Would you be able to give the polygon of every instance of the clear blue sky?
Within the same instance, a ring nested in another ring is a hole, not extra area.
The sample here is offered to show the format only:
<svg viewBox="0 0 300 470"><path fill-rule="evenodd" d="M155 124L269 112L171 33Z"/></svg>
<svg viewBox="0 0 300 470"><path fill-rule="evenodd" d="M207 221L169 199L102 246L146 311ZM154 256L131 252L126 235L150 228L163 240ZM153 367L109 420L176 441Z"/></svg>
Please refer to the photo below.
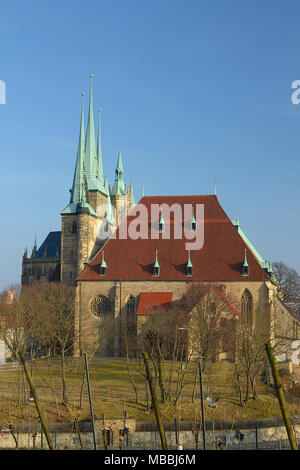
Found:
<svg viewBox="0 0 300 470"><path fill-rule="evenodd" d="M20 279L22 254L26 245L31 253L36 230L39 246L49 230L60 230L60 212L68 203L75 162L82 91L88 92L90 72L94 74L95 114L98 106L102 108L102 137L104 169L112 183L118 150L121 145L126 182L133 181L136 199L140 197L144 186L146 195L213 194L215 178L219 200L229 216L238 208L240 225L262 256L281 261L300 271L299 233L299 201L300 106L291 103L291 83L300 78L300 5L298 1L251 0L112 0L12 1L1 3L0 42L0 77L7 85L7 105L0 105L0 199L2 203L0 241L0 289Z"/></svg>

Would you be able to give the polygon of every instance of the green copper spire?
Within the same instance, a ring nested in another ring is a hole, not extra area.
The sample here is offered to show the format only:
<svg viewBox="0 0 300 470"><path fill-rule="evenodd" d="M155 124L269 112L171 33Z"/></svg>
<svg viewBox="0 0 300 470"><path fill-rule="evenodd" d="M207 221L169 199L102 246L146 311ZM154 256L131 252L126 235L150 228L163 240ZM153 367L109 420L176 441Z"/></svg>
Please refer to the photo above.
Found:
<svg viewBox="0 0 300 470"><path fill-rule="evenodd" d="M84 210L91 213L93 215L97 215L93 209L89 204L87 178L86 179L85 157L84 130L84 93L82 93L82 105L81 118L79 140L78 146L76 163L75 170L71 192L70 202L68 206L62 211L62 214L74 214Z"/></svg>
<svg viewBox="0 0 300 470"><path fill-rule="evenodd" d="M105 176L104 187L104 188L106 192L106 194L109 194L109 191L108 180L107 176Z"/></svg>
<svg viewBox="0 0 300 470"><path fill-rule="evenodd" d="M98 127L98 133L97 152L97 176L99 183L100 187L105 190L105 187L103 177L103 171L102 154L101 135L101 108L97 111L99 112Z"/></svg>
<svg viewBox="0 0 300 470"><path fill-rule="evenodd" d="M97 170L97 164L96 166L97 157L95 139L93 108L92 83L93 75L90 75L90 93L89 108L88 121L86 135L85 148L87 168L87 175L88 179L92 178L96 178Z"/></svg>
<svg viewBox="0 0 300 470"><path fill-rule="evenodd" d="M133 189L132 184L131 182L130 187L130 208L134 206L135 206L135 201Z"/></svg>
<svg viewBox="0 0 300 470"><path fill-rule="evenodd" d="M92 83L93 75L90 75L90 89L89 110L87 128L86 132L85 147L86 169L87 182L88 186L88 190L98 190L103 191L103 176L102 181L98 180L98 162L96 146L95 133L94 123L93 106L93 96Z"/></svg>
<svg viewBox="0 0 300 470"><path fill-rule="evenodd" d="M81 116L80 131L78 147L76 164L73 183L71 194L70 203L80 203L83 197L82 192L84 189L83 179L84 175L84 157L85 159L84 150L84 93L82 93L82 107Z"/></svg>
<svg viewBox="0 0 300 470"><path fill-rule="evenodd" d="M117 165L115 172L115 182L111 192L112 195L116 195L119 194L124 195L125 193L125 187L123 179L123 167L122 162L121 151L119 151Z"/></svg>

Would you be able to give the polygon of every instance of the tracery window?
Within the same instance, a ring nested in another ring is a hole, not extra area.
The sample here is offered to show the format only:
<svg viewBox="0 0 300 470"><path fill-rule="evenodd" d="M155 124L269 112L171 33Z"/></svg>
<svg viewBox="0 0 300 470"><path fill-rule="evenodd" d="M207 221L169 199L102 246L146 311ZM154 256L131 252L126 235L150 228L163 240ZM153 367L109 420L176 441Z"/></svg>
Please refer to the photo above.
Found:
<svg viewBox="0 0 300 470"><path fill-rule="evenodd" d="M251 325L253 321L253 299L251 294L249 290L247 288L242 295L241 304L241 321L245 324Z"/></svg>
<svg viewBox="0 0 300 470"><path fill-rule="evenodd" d="M136 329L135 314L135 297L132 295L131 294L127 302L127 328L128 334L135 334Z"/></svg>
<svg viewBox="0 0 300 470"><path fill-rule="evenodd" d="M90 307L93 314L98 317L101 317L112 312L112 306L111 302L108 297L102 296L104 295L99 295L91 301Z"/></svg>

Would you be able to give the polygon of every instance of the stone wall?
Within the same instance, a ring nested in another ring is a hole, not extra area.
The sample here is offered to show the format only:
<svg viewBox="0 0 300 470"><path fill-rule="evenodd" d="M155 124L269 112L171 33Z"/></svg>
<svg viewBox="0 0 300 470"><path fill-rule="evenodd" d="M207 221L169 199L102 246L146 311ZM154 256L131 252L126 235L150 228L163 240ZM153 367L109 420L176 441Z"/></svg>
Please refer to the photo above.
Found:
<svg viewBox="0 0 300 470"><path fill-rule="evenodd" d="M107 296L110 300L113 306L111 313L111 320L115 326L114 351L114 356L119 356L122 351L122 335L127 316L127 302L131 294L136 298L136 309L137 307L140 293L145 292L173 292L173 301L179 300L192 281L109 281L102 280L99 275L99 281L81 281L77 287L76 316L79 325L80 343L78 350L89 352L92 346L91 338L95 338L97 331L101 326L102 319L95 316L92 312L90 307L93 299L100 295ZM221 283L226 286L226 295L239 312L242 295L246 288L250 291L253 298L253 310L254 318L265 318L267 322L271 318L270 297L274 289L271 283L265 282L251 282L244 281L240 282L227 282ZM290 321L290 315L287 310L284 310L284 316ZM145 319L139 319L138 322L143 322Z"/></svg>
<svg viewBox="0 0 300 470"><path fill-rule="evenodd" d="M102 420L96 420L95 425L97 449L104 449L102 430L111 431L109 449L127 448L141 449L161 449L160 437L155 423L147 423L143 431L143 423L136 423L134 419L128 418L125 423L129 431L128 439L120 434L124 427L123 418L106 420L104 426ZM245 437L242 442L242 446L249 445L255 446L256 434L254 425L249 426L229 425L216 426L213 434L211 422L207 423L206 436L207 449L213 449L213 437L222 438L226 435L231 436L232 444L236 446L240 443L235 437L235 431L237 427ZM79 438L72 424L62 424L56 429L54 425L48 426L54 446L58 449L80 449ZM259 425L257 429L258 444L262 447L267 443L274 443L279 444L287 439L286 429L278 418L278 425L265 426ZM187 426L180 427L179 422L178 433L179 445L186 449L196 449L195 433ZM94 448L93 436L90 423L86 422L79 424L82 439L86 450ZM41 440L40 426L31 425L30 441L29 446L33 446L47 448L45 434ZM14 440L7 427L2 427L0 435L0 448L16 448ZM18 440L19 449L28 447L28 432L24 424L19 431L15 428L15 434ZM176 449L175 432L170 422L169 426L165 426L166 437L169 450ZM300 425L293 425L297 441L300 437ZM198 450L203 447L201 430L198 434Z"/></svg>

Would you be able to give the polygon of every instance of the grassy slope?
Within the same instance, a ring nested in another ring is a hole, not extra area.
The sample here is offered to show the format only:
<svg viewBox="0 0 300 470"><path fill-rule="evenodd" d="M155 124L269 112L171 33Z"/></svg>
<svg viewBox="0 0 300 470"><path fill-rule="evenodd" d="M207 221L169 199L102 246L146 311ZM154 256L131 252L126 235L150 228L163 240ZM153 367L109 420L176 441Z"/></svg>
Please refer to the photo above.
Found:
<svg viewBox="0 0 300 470"><path fill-rule="evenodd" d="M90 377L93 396L93 404L96 417L101 418L103 412L107 418L121 417L125 407L128 416L133 417L140 421L154 421L154 416L152 412L147 412L146 407L145 379L138 370L143 371L142 364L130 363L133 378L138 390L139 404L135 404L135 395L127 373L125 362L90 363ZM280 410L272 389L259 379L257 385L259 396L258 400L251 399L244 407L239 406L233 378L233 368L231 364L212 364L210 371L204 375L204 395L219 398L215 412L215 419L231 420L280 416ZM79 360L77 364L69 363L67 371L69 406L65 407L61 402L61 387L59 363L51 360L51 366L58 405L58 414L55 403L55 399L51 389L51 379L46 362L40 361L33 366L33 378L46 415L49 422L60 421L70 421L76 414L79 419L89 418L89 406L86 384L84 390L84 397L82 410L78 409L82 376L84 370L83 361ZM22 370L6 372L0 370L0 422L4 424L22 422L27 422L28 405L26 401L29 396L28 385L23 383ZM174 418L191 420L200 419L199 384L197 380L196 396L193 404L191 399L196 368L196 364L192 364L186 376L186 382L182 396L177 407L169 402L160 406L164 419L172 421ZM292 415L300 412L300 406L289 404L289 410ZM206 404L206 419L211 420L211 411ZM30 413L35 420L36 413L33 405Z"/></svg>

